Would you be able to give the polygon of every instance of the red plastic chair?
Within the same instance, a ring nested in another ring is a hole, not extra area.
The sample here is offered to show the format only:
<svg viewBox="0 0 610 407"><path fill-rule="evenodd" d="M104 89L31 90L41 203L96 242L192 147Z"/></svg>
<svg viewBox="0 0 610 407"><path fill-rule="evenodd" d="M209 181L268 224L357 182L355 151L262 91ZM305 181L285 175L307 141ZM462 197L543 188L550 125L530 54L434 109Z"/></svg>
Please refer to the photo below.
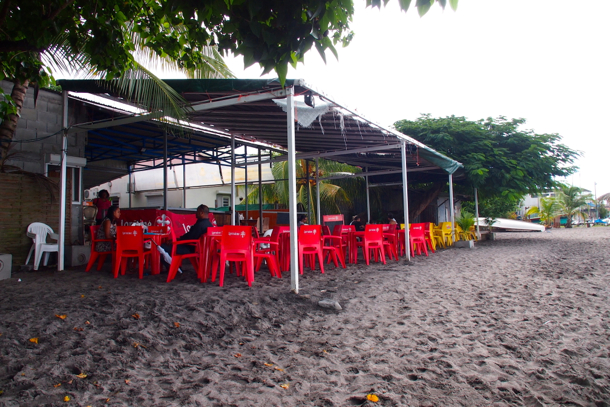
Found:
<svg viewBox="0 0 610 407"><path fill-rule="evenodd" d="M309 255L309 266L313 269L315 265L315 256L317 256L320 267L322 273L324 273L323 256L322 229L320 225L304 225L299 228L298 235L298 244L299 262L300 274L303 274L304 255Z"/></svg>
<svg viewBox="0 0 610 407"><path fill-rule="evenodd" d="M399 244L398 239L398 235L396 227L397 225L385 224L381 225L383 229L384 247L384 251L386 248L390 259L395 258L393 259L398 260L398 250Z"/></svg>
<svg viewBox="0 0 610 407"><path fill-rule="evenodd" d="M385 253L384 249L383 234L382 225L366 225L365 228L364 237L362 242L362 246L364 250L364 257L367 265L371 264L370 263L370 251L373 250L375 257L374 255L376 261L379 261L378 253L380 256L383 264L386 264Z"/></svg>
<svg viewBox="0 0 610 407"><path fill-rule="evenodd" d="M139 258L139 278L142 279L143 275L144 264L146 256L150 256L151 249L144 249L143 227L139 226L116 226L117 231L116 248L113 270L114 278L118 278L119 268L121 269L121 274L124 275L125 273L127 258Z"/></svg>
<svg viewBox="0 0 610 407"><path fill-rule="evenodd" d="M189 259L197 272L198 278L200 275L200 268L201 248L203 245L204 234L202 237L198 239L184 240L177 240L172 243L172 251L171 255L172 259L169 270L167 280L168 283L174 279L184 259ZM191 253L181 254L176 253L179 246L189 246L195 250Z"/></svg>
<svg viewBox="0 0 610 407"><path fill-rule="evenodd" d="M91 240L91 250L90 259L88 263L85 271L89 272L98 257L99 259L97 269L99 272L108 254L113 255L113 251L108 251L100 252L96 251L95 247L97 242L111 242L112 245L114 245L114 239L100 239L96 238L98 230L100 226L90 226Z"/></svg>
<svg viewBox="0 0 610 407"><path fill-rule="evenodd" d="M199 263L199 267L198 276L201 282L205 282L209 279L212 265L214 260L218 258L221 239L222 241L223 227L208 227L206 234L203 236L201 250L201 255Z"/></svg>
<svg viewBox="0 0 610 407"><path fill-rule="evenodd" d="M421 255L422 249L427 257L428 253L426 246L425 233L425 223L418 223L416 224L411 224L409 229L410 247L412 257L416 249L418 255Z"/></svg>
<svg viewBox="0 0 610 407"><path fill-rule="evenodd" d="M253 243L251 227L235 226L223 226L223 232L222 239L220 243L220 252L218 257L214 259L212 281L215 281L218 266L220 265L220 273L219 284L221 288L224 282L225 266L226 261L243 263L247 282L250 287L254 279Z"/></svg>
<svg viewBox="0 0 610 407"><path fill-rule="evenodd" d="M347 246L346 241L345 243L346 238L342 234L342 225L336 225L334 228L333 235L324 235L323 238L324 245L323 247L324 253L324 257L328 256L327 265L332 260L336 267L338 267L338 261L340 262L343 268L345 268L345 250ZM327 228L325 225L323 228Z"/></svg>
<svg viewBox="0 0 610 407"><path fill-rule="evenodd" d="M254 241L254 252L253 252L255 263L255 272L259 271L264 259L270 271L272 277L276 277L281 278L281 274L277 260L276 255L271 251L276 249L269 250L274 246L277 248L278 244L273 242L260 242ZM268 248L259 248L263 244L271 245Z"/></svg>
<svg viewBox="0 0 610 407"><path fill-rule="evenodd" d="M287 226L275 226L270 237L261 237L255 240L258 251L264 253L271 253L275 255L278 266L278 277L281 277L281 272L289 270L290 266L290 252L289 247L286 249L286 241L284 233L289 233L291 229ZM266 248L262 248L259 243L266 244L270 246Z"/></svg>

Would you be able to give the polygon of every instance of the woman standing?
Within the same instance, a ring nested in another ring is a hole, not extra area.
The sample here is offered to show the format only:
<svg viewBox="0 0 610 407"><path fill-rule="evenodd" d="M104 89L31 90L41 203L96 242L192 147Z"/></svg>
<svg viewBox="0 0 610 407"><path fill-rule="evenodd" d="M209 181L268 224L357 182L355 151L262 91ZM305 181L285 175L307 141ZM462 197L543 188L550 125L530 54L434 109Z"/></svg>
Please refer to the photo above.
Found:
<svg viewBox="0 0 610 407"><path fill-rule="evenodd" d="M96 236L97 239L116 239L116 222L120 217L120 209L118 206L114 205L108 209L106 217L102 221L100 226L97 231ZM97 242L95 250L99 252L105 252L113 250L113 242Z"/></svg>
<svg viewBox="0 0 610 407"><path fill-rule="evenodd" d="M109 199L109 191L105 190L100 190L98 194L98 198L94 199L92 202L98 209L96 217L96 225L100 225L106 216L108 209L111 207L112 203Z"/></svg>

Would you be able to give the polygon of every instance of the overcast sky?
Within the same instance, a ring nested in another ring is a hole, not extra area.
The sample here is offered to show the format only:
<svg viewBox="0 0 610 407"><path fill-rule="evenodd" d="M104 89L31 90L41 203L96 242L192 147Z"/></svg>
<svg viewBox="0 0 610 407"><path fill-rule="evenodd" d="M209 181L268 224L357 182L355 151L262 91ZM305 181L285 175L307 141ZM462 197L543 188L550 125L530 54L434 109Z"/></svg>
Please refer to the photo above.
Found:
<svg viewBox="0 0 610 407"><path fill-rule="evenodd" d="M364 0L355 0L356 12L352 26L356 36L349 47L339 49L339 62L329 53L326 66L315 50L306 55L305 64L289 71L288 78L303 78L318 89L376 122L388 126L401 119L416 119L422 113L430 113L433 117L464 116L472 120L503 115L509 118L523 118L527 120L525 127L539 133L559 133L565 145L584 153L577 163L581 170L566 181L593 191L597 182L597 195L610 192L608 169L610 162L610 130L606 122L610 108L610 59L608 43L610 36L610 0L592 0L585 2L561 0L460 0L457 11L435 7L421 19L414 8L405 14L398 9L398 0L391 0L383 10L364 8ZM228 63L238 78L259 78L261 70L256 66L244 71L242 59L228 58Z"/></svg>

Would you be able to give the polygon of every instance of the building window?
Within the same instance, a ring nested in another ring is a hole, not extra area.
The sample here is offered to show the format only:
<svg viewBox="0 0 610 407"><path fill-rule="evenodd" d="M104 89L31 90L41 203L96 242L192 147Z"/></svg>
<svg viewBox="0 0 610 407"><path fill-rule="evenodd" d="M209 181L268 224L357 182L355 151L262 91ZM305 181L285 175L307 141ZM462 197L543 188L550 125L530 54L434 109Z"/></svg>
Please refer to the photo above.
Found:
<svg viewBox="0 0 610 407"><path fill-rule="evenodd" d="M230 195L217 195L216 202L216 207L229 207L231 204L231 199Z"/></svg>
<svg viewBox="0 0 610 407"><path fill-rule="evenodd" d="M72 204L80 204L82 199L81 194L82 194L81 181L82 183L81 172L81 168L71 168L72 180Z"/></svg>

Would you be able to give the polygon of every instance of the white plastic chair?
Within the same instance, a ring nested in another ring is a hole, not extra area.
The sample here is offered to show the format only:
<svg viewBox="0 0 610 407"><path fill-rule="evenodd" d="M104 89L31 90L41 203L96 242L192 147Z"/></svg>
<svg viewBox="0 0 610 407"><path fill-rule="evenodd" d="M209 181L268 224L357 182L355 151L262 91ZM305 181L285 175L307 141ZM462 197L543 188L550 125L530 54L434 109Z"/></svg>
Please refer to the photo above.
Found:
<svg viewBox="0 0 610 407"><path fill-rule="evenodd" d="M43 253L45 254L44 262L44 266L47 265L50 252L58 252L58 243L46 243L47 235L58 242L59 236L53 232L52 228L43 223L36 222L29 225L27 231L27 236L33 239L33 244L30 250L27 258L25 264L28 264L33 251L34 253L34 270L38 270Z"/></svg>

